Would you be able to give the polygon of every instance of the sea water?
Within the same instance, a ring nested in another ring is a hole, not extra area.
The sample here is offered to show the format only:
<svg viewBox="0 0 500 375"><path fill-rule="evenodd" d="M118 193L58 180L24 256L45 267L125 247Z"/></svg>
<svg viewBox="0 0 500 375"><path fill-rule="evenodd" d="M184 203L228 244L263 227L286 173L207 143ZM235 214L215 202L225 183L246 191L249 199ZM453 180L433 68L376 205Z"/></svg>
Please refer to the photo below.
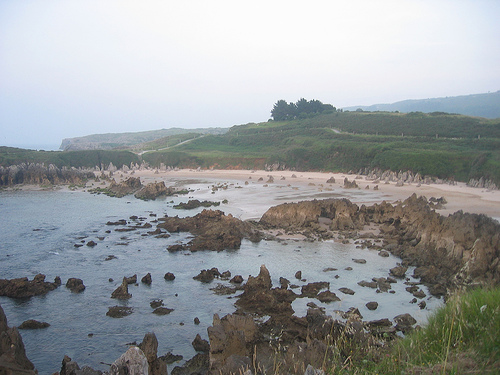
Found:
<svg viewBox="0 0 500 375"><path fill-rule="evenodd" d="M58 275L64 284L48 294L22 300L0 297L0 303L6 314L10 326L18 326L25 320L34 319L51 324L47 329L21 331L27 355L41 374L50 374L59 370L63 356L67 355L80 364L104 371L134 342L139 343L147 332L154 332L159 340L158 356L170 352L183 355L185 361L196 354L191 344L197 333L208 340L207 330L217 312L220 317L235 311L235 295L216 295L212 289L219 284L230 285L228 281L215 280L210 283L202 283L193 279L201 270L216 267L222 272L228 270L234 275L257 276L262 263L269 269L274 287L279 285L279 278L283 277L300 286L310 282L330 281L330 288L342 301L326 304L314 299L298 298L292 305L297 316L305 316L309 301L325 308L328 315L354 306L359 309L365 320L391 318L402 313L411 313L422 325L432 310L443 302L433 297L426 297L427 307L423 310L411 302L413 296L407 292L402 281L392 285L394 293L378 293L373 289L360 287L357 283L362 280L370 281L374 277L386 277L399 260L393 256L386 258L378 256L378 252L332 241L307 242L290 240L285 242L263 241L256 244L244 239L240 249L220 252L205 251L169 253L166 249L172 244L189 242L190 233L174 233L168 238L156 238L146 233L155 229L157 219L165 215L193 216L203 209L175 210L173 205L191 199L228 201L215 208L243 219L258 219L270 206L285 202L317 198L342 197L365 202L380 200L380 193L357 190L320 191L316 186L297 188L283 184L265 186L254 182L244 186L241 182L222 181L200 178L196 180L170 180L170 184L182 185L191 189L189 195L143 202L133 197L113 198L81 191L0 191L0 278L32 277L42 272L50 282ZM126 301L111 299L111 293L121 284L123 276L138 276L138 284L128 286L133 298ZM125 219L131 224L151 223L153 228L122 232L114 231L118 228L105 223ZM134 313L123 318L106 317L107 308L116 305L132 307ZM82 279L86 287L84 293L73 293L64 286L70 276ZM162 299L165 306L175 310L168 315L156 316L149 303L156 299ZM367 310L365 303L376 300L380 305L376 311ZM152 276L152 285L141 284L140 279L149 272ZM353 288L355 295L345 295L337 290L342 287ZM166 281L163 277L166 272L174 273L175 281ZM300 270L305 281L296 280L293 275ZM366 259L365 265L353 262L359 258ZM85 245L91 240L97 243L93 248ZM196 317L201 321L199 325L193 324ZM220 189L212 189L215 183ZM138 220L130 219L134 214Z"/></svg>

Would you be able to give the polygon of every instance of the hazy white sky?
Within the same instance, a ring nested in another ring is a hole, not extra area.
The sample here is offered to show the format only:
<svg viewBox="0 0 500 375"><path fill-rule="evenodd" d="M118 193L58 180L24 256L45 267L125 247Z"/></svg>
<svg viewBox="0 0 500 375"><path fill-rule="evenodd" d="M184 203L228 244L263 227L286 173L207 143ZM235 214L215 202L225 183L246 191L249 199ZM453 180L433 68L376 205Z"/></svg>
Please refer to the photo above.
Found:
<svg viewBox="0 0 500 375"><path fill-rule="evenodd" d="M63 138L99 133L150 130L173 127L228 127L233 125L268 120L273 104L278 100L317 99L338 107L394 102L399 100L483 93L500 90L500 1L494 0L376 0L302 0L202 1L139 0L0 0L0 145L59 145Z"/></svg>

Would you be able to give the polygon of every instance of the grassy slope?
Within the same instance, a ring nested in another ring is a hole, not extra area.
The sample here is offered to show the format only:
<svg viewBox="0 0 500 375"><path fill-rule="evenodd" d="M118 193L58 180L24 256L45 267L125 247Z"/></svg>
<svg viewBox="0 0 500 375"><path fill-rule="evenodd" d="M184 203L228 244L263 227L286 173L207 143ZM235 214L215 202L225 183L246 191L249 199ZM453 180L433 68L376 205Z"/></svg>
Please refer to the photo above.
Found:
<svg viewBox="0 0 500 375"><path fill-rule="evenodd" d="M445 115L378 113L350 113L328 113L307 119L284 122L273 122L236 126L223 136L207 136L175 148L176 158L179 166L197 166L208 167L214 165L226 168L237 165L243 167L256 168L268 164L280 163L298 170L314 170L337 171L359 170L366 167L397 170L411 170L422 174L465 181L483 176L500 183L500 120L489 120L456 115ZM146 155L144 159L153 164L163 159L172 161L171 151ZM335 130L343 130L339 135Z"/></svg>
<svg viewBox="0 0 500 375"><path fill-rule="evenodd" d="M500 372L500 287L489 289L478 289L465 293L458 293L448 300L447 304L435 312L429 319L428 323L423 329L416 331L405 338L396 342L389 352L385 354L380 362L376 363L365 361L354 363L346 373L355 374L401 374L405 373L414 374L496 374Z"/></svg>
<svg viewBox="0 0 500 375"><path fill-rule="evenodd" d="M130 152L117 150L117 151L92 150L86 151L68 151L64 152L54 151L38 151L14 148L6 147L0 147L0 166L6 166L27 163L38 163L53 164L60 168L63 167L83 167L92 168L102 164L107 165L111 162L116 166L128 165L132 162L136 163L140 162L138 156Z"/></svg>
<svg viewBox="0 0 500 375"><path fill-rule="evenodd" d="M279 164L283 167L297 170L356 171L365 168L389 169L394 171L409 170L421 174L462 181L483 177L490 179L500 185L500 119L492 120L457 115L412 113L407 114L378 112L330 112L304 119L281 122L272 122L234 126L224 135L206 135L195 138L196 134L176 135L133 146L134 152L149 150L141 158L153 166L166 165L180 167L263 168L267 164ZM26 162L45 162L60 166L90 167L111 162L117 166L140 161L140 157L128 151L108 151L98 150L63 152L40 152L1 147L0 152L0 165L4 166Z"/></svg>

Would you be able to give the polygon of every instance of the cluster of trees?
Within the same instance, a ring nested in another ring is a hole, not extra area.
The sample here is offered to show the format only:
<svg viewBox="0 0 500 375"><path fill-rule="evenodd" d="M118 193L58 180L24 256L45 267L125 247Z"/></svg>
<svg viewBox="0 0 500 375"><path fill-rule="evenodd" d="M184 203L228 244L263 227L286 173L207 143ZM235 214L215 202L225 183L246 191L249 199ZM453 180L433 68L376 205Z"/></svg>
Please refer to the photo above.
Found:
<svg viewBox="0 0 500 375"><path fill-rule="evenodd" d="M336 108L330 104L324 104L320 101L315 99L309 101L303 98L302 98L295 103L288 103L284 100L278 100L274 105L271 114L274 121L282 121L291 120L299 118L305 118L327 111L336 111Z"/></svg>

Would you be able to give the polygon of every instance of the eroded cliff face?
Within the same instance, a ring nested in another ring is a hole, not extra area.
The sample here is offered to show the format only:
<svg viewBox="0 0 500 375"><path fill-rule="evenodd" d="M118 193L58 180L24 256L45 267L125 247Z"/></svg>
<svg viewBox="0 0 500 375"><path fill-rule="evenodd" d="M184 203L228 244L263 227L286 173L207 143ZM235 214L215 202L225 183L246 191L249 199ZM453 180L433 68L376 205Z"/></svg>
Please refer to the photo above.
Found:
<svg viewBox="0 0 500 375"><path fill-rule="evenodd" d="M384 248L403 259L403 264L417 266L415 275L421 277L424 282L432 286L431 290L432 294L444 294L447 289L476 284L498 284L500 280L500 224L485 215L470 214L459 211L447 217L442 216L433 210L433 205L424 197L418 197L414 194L404 201L393 205L386 202L369 206L358 206L345 199L336 199L318 200L280 205L271 208L261 217L260 224L267 228L282 228L288 230L316 230L321 222L328 223L329 231L345 231L360 230L369 225L376 225L380 232L379 237L384 239Z"/></svg>

